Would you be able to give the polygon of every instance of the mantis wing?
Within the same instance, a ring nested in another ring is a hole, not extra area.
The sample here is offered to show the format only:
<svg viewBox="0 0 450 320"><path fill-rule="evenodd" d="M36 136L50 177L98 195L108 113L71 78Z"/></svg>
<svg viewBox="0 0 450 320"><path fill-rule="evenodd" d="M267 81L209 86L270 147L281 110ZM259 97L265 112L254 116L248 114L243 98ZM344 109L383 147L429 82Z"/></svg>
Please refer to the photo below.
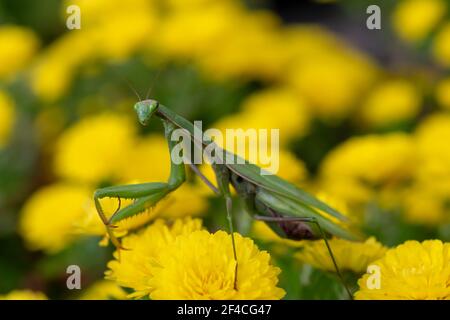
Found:
<svg viewBox="0 0 450 320"><path fill-rule="evenodd" d="M243 178L257 185L262 189L257 195L257 199L279 212L293 216L315 218L327 232L349 240L356 240L361 239L361 236L352 230L349 219L333 208L313 196L290 183L275 175L262 175L262 169L258 166L245 161L238 156L226 151L226 159L233 159L232 164L225 164L229 169Z"/></svg>
<svg viewBox="0 0 450 320"><path fill-rule="evenodd" d="M339 223L328 218L314 209L300 202L271 192L266 190L262 190L256 194L256 200L260 201L274 210L287 216L305 218L312 218L316 220L325 231L336 236L352 241L361 240L361 235L349 224Z"/></svg>
<svg viewBox="0 0 450 320"><path fill-rule="evenodd" d="M343 222L348 221L348 218L343 215L335 209L306 192L283 179L275 175L261 175L262 169L258 166L245 161L245 164L226 164L228 168L238 175L271 192L300 203L301 204L316 208L326 213ZM230 157L234 156L237 160L243 161L242 158L225 151Z"/></svg>

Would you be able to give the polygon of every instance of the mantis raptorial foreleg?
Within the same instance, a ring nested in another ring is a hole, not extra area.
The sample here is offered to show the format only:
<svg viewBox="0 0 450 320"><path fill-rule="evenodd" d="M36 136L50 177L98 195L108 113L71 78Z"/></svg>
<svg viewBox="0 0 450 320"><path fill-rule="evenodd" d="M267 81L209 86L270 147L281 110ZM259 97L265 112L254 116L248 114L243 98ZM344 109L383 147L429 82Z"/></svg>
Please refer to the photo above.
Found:
<svg viewBox="0 0 450 320"><path fill-rule="evenodd" d="M156 205L162 199L181 185L185 180L185 172L184 163L178 164L171 160L171 166L170 175L167 183L161 182L138 184L130 185L116 186L99 189L94 193L95 206L100 217L107 229L108 234L111 240L116 247L121 248L121 246L111 230L113 224L119 221L136 215ZM108 219L105 214L99 200L106 197L122 199L120 198L136 199L133 203L117 211ZM163 120L165 131L165 136L169 146L170 153L177 143L171 140L171 136L176 127L170 122Z"/></svg>
<svg viewBox="0 0 450 320"><path fill-rule="evenodd" d="M317 226L322 238L324 241L328 252L332 260L336 273L344 286L347 293L353 300L353 296L350 290L347 286L342 275L338 266L334 255L332 251L328 241L325 233L316 218L312 217L303 217L305 218L297 217L272 217L257 215L252 215L255 220L267 222L301 222L312 223Z"/></svg>
<svg viewBox="0 0 450 320"><path fill-rule="evenodd" d="M167 183L143 183L145 184L140 184L117 186L108 187L96 190L94 194L94 199L97 210L103 222L107 225L115 221L111 221L113 217L117 217L115 220L124 214L116 215L123 210L119 210L109 219L105 216L99 200L106 197L116 198L121 199L142 199L146 197L160 193L166 192L169 188ZM136 202L131 205L136 207Z"/></svg>
<svg viewBox="0 0 450 320"><path fill-rule="evenodd" d="M130 217L138 214L155 205L162 197L168 193L168 184L162 183L147 183L145 184L141 184L122 186L117 186L100 189L94 193L94 200L97 211L107 229L107 232L113 244L117 247L123 249L111 230L114 223L126 217ZM106 197L115 198L122 199L120 198L133 199L137 199L134 203L122 209L117 210L109 219L106 216L100 203L100 199L105 198Z"/></svg>

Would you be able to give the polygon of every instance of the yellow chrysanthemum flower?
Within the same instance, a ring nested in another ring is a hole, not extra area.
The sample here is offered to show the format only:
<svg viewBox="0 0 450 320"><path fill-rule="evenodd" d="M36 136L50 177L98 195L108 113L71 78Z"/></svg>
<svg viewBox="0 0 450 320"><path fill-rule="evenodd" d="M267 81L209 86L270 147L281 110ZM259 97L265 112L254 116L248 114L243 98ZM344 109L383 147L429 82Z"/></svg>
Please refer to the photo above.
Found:
<svg viewBox="0 0 450 320"><path fill-rule="evenodd" d="M124 163L130 147L133 145L135 128L134 123L125 116L117 114L102 114L85 118L64 132L57 142L54 167L56 172L59 176L73 180L91 183L95 185L100 182L109 179L117 177L125 165L134 165Z"/></svg>
<svg viewBox="0 0 450 320"><path fill-rule="evenodd" d="M174 242L177 237L183 234L187 234L202 228L200 219L185 218L176 220L173 224L169 224L162 220L157 220L145 229L135 234L131 234L123 239L122 243L124 247L130 250L121 251L119 260L119 251L114 253L115 260L109 261L108 266L109 270L105 272L106 278L115 281L121 286L131 288L136 291L130 297L142 297L150 294L154 288L151 282L154 270L154 264L159 261L159 257L162 252L166 251L168 244Z"/></svg>
<svg viewBox="0 0 450 320"><path fill-rule="evenodd" d="M143 138L137 139L127 152L129 152L126 156L126 162L118 173L120 181L126 182L134 180L143 182L156 181L167 181L170 174L170 153L167 142L163 135L157 134L152 134Z"/></svg>
<svg viewBox="0 0 450 320"><path fill-rule="evenodd" d="M278 36L279 25L280 25L278 17L268 10L242 10L229 17L228 22L230 25L227 31L223 34L221 39L210 47L198 61L200 67L208 76L221 79L228 78L260 79L268 81L281 78L285 70L283 69L285 53L284 47ZM242 23L238 24L231 23L238 20ZM221 45L217 45L220 41Z"/></svg>
<svg viewBox="0 0 450 320"><path fill-rule="evenodd" d="M185 216L198 216L204 214L208 206L207 196L201 189L194 185L187 183L185 183L168 196L167 203L161 205L161 211L160 216L163 218L181 218Z"/></svg>
<svg viewBox="0 0 450 320"><path fill-rule="evenodd" d="M329 239L329 244L332 250L336 260L336 262L340 270L349 270L358 273L363 273L369 264L383 256L388 249L378 242L372 237L363 242L354 242L342 239L335 238ZM312 241L302 241L303 245L297 253L295 253L295 257L302 262L309 264L317 268L334 272L335 268L325 244L323 240L314 240Z"/></svg>
<svg viewBox="0 0 450 320"><path fill-rule="evenodd" d="M118 58L124 58L129 56L137 50L145 46L144 42L150 37L154 37L153 31L155 31L159 21L158 3L154 1L134 0L124 3L119 0L114 1L108 1L110 7L113 7L114 14L118 21L118 25L122 30L112 39L114 43L104 44L104 53L107 57ZM98 15L104 24L111 28L111 20L104 17L103 7ZM110 34L111 29L107 28L103 32L103 40ZM118 6L125 6L126 10L120 10Z"/></svg>
<svg viewBox="0 0 450 320"><path fill-rule="evenodd" d="M35 34L30 30L22 27L10 25L4 25L0 27L0 78L6 78L11 76L18 71L24 68L29 62L39 46L39 42Z"/></svg>
<svg viewBox="0 0 450 320"><path fill-rule="evenodd" d="M14 290L5 295L0 295L0 300L48 300L47 296L43 293L25 289L23 290Z"/></svg>
<svg viewBox="0 0 450 320"><path fill-rule="evenodd" d="M433 54L437 62L446 67L450 66L450 23L446 23L439 31L434 40L433 47Z"/></svg>
<svg viewBox="0 0 450 320"><path fill-rule="evenodd" d="M181 2L177 0L167 0L167 4L171 9L178 10L187 10L193 8L197 8L195 9L201 8L208 5L213 5L217 3L238 3L236 4L240 3L234 0L190 0L188 4L188 2Z"/></svg>
<svg viewBox="0 0 450 320"><path fill-rule="evenodd" d="M154 38L153 32L157 24L156 11L151 6L151 1L139 1L143 4L148 4L140 8L136 8L131 5L128 6L126 11L115 10L110 19L105 19L100 23L95 25L96 27L94 37L98 46L97 50L99 55L108 59L117 60L125 59L145 45L148 39Z"/></svg>
<svg viewBox="0 0 450 320"><path fill-rule="evenodd" d="M233 26L232 21L241 16L241 12L235 4L230 2L226 3L216 1L216 3L212 3L202 6L201 10L195 5L182 8L176 8L161 21L161 28L154 45L165 54L176 58L203 57L212 50L219 41L233 30ZM188 26L192 32L183 35L180 31ZM209 26L208 28L202 28L205 24Z"/></svg>
<svg viewBox="0 0 450 320"><path fill-rule="evenodd" d="M93 4L84 0L68 0L62 9L74 4L80 7L83 16L82 21L82 29L66 33L48 46L39 57L36 65L32 72L31 85L37 96L46 101L53 101L63 96L68 90L74 75L83 70L83 66L96 59L111 61L122 60L148 44L145 40L152 37L152 32L157 24L157 10L155 10L153 1L131 0L126 2L116 1L97 1ZM60 12L66 16L66 11ZM72 48L77 48L76 53Z"/></svg>
<svg viewBox="0 0 450 320"><path fill-rule="evenodd" d="M57 252L72 242L75 237L74 230L74 224L81 219L85 213L85 209L88 207L92 197L92 192L84 187L63 183L57 183L52 185L46 186L40 189L27 200L22 210L19 223L19 231L29 247L34 250L44 250L50 253Z"/></svg>
<svg viewBox="0 0 450 320"><path fill-rule="evenodd" d="M433 226L448 222L450 218L448 204L448 200L450 197L450 151L447 147L450 136L450 115L443 113L436 113L423 120L417 129L414 135L418 157L417 162L417 167L415 171L413 184L403 193L405 219L411 222Z"/></svg>
<svg viewBox="0 0 450 320"><path fill-rule="evenodd" d="M55 101L67 91L71 83L71 79L74 72L71 66L60 58L49 58L41 58L37 64L33 69L31 73L31 86L35 94L41 99L48 101Z"/></svg>
<svg viewBox="0 0 450 320"><path fill-rule="evenodd" d="M260 251L251 239L235 234L238 264L237 283L236 281L237 291L234 287L235 264L230 235L223 231L219 231L213 234L206 231L196 231L179 237L160 254L157 265L153 271L153 277L151 282L154 288L150 295L152 299L242 299L281 299L285 293L282 289L277 287L278 277L280 269L271 265L269 253Z"/></svg>
<svg viewBox="0 0 450 320"><path fill-rule="evenodd" d="M317 57L312 61L291 70L293 86L298 89L300 93L304 95L307 100L313 106L312 110L320 117L325 119L334 118L341 118L349 114L352 110L357 100L360 96L369 86L372 83L374 74L369 65L363 65L366 63L347 57L338 56L321 57ZM322 93L326 88L327 94Z"/></svg>
<svg viewBox="0 0 450 320"><path fill-rule="evenodd" d="M367 57L353 50L347 45L341 42L331 34L320 28L307 26L307 27L294 29L290 46L294 48L295 55L292 64L285 70L287 83L305 98L313 113L324 119L342 118L348 115L354 108L357 101L373 82L377 75L377 69L374 63Z"/></svg>
<svg viewBox="0 0 450 320"><path fill-rule="evenodd" d="M109 19L105 15L111 16L112 15L116 15L122 12L127 14L142 11L148 10L153 1L143 0L132 0L125 2L118 0L98 0L94 2L87 0L64 0L64 8L70 5L74 4L80 7L80 8L83 13L83 21L86 25L90 26L95 25ZM65 15L65 11L61 10L61 14Z"/></svg>
<svg viewBox="0 0 450 320"><path fill-rule="evenodd" d="M82 295L80 296L80 300L125 300L128 294L119 286L115 283L111 281L105 280L99 280L93 284L83 291Z"/></svg>
<svg viewBox="0 0 450 320"><path fill-rule="evenodd" d="M274 173L280 177L292 183L297 184L303 184L307 180L308 176L308 171L304 162L291 152L286 150L279 150L279 166L278 171ZM264 169L271 170L267 166L261 165Z"/></svg>
<svg viewBox="0 0 450 320"><path fill-rule="evenodd" d="M223 133L225 139L226 135L226 129L267 129L268 139L270 143L270 129L280 129L279 135L280 143L284 144L293 138L304 135L308 130L310 118L309 112L303 100L295 95L293 92L285 88L277 88L275 89L267 89L256 93L248 97L243 103L241 112L224 118L215 123L212 127L218 129Z"/></svg>
<svg viewBox="0 0 450 320"><path fill-rule="evenodd" d="M450 222L450 214L447 204L450 197L450 185L447 192L440 192L436 190L436 186L433 179L429 179L429 181L421 181L414 184L404 192L403 199L403 210L402 212L405 220L412 224L417 224L435 227Z"/></svg>
<svg viewBox="0 0 450 320"><path fill-rule="evenodd" d="M417 168L422 172L421 177L429 176L436 177L445 173L446 175L450 174L450 150L446 148L450 134L450 115L446 113L437 113L425 118L416 130L415 135L419 157L419 161L422 165Z"/></svg>
<svg viewBox="0 0 450 320"><path fill-rule="evenodd" d="M247 128L261 128L266 129L275 128L280 129L280 141L284 142L288 141L292 138L301 136L307 133L309 127L310 117L310 113L303 99L298 96L290 89L281 87L281 88L266 89L249 96L243 103L242 108L242 112L246 121Z"/></svg>
<svg viewBox="0 0 450 320"><path fill-rule="evenodd" d="M447 7L445 1L439 0L404 0L398 2L392 17L393 26L398 35L403 39L409 42L414 42L419 41L426 37L445 15Z"/></svg>
<svg viewBox="0 0 450 320"><path fill-rule="evenodd" d="M300 62L306 59L329 52L334 52L343 49L344 47L343 43L332 33L321 26L316 24L295 24L284 27L280 35L284 46L289 53L289 59L293 62Z"/></svg>
<svg viewBox="0 0 450 320"><path fill-rule="evenodd" d="M412 175L415 169L416 161L416 153L413 139L405 133L393 133L385 135L371 135L352 138L330 152L323 161L321 165L321 188L327 193L345 201L350 206L364 203L377 194L375 191L381 188L393 190Z"/></svg>
<svg viewBox="0 0 450 320"><path fill-rule="evenodd" d="M35 65L31 71L31 86L36 95L40 98L46 101L54 101L61 97L69 88L72 81L72 77L79 71L82 64L92 58L97 47L96 45L95 30L89 29L82 29L75 32L69 32L57 39L40 54ZM83 11L83 21L85 22L85 16ZM77 48L76 52L72 50L75 46Z"/></svg>
<svg viewBox="0 0 450 320"><path fill-rule="evenodd" d="M439 104L443 109L450 110L450 78L445 78L437 84L435 92L435 96L437 101Z"/></svg>
<svg viewBox="0 0 450 320"><path fill-rule="evenodd" d="M14 103L10 97L4 92L0 90L0 148L4 146L7 142L11 133L12 128L14 124L15 116L15 107Z"/></svg>
<svg viewBox="0 0 450 320"><path fill-rule="evenodd" d="M166 55L180 59L194 59L207 76L220 79L238 77L272 79L281 75L283 63L284 48L276 37L280 20L271 12L266 10L248 10L238 1L197 1L188 5L172 4L167 8L165 19L162 19L155 46ZM179 31L187 27L192 31L188 35L184 35ZM240 21L239 26L232 21ZM206 23L209 28L202 28Z"/></svg>
<svg viewBox="0 0 450 320"><path fill-rule="evenodd" d="M391 80L383 83L374 89L363 105L361 111L362 120L372 126L380 126L387 125L401 121L410 119L418 114L421 101L421 98L416 89L412 84L404 80Z"/></svg>
<svg viewBox="0 0 450 320"><path fill-rule="evenodd" d="M426 300L431 299L446 300L450 300L450 243L444 243L439 240L428 240L421 243L416 241L408 241L390 250L380 259L371 264L379 268L379 273L375 274L365 274L358 282L360 289L355 295L355 298L361 300L394 300L399 299ZM378 276L379 280L378 286L371 282L371 277Z"/></svg>

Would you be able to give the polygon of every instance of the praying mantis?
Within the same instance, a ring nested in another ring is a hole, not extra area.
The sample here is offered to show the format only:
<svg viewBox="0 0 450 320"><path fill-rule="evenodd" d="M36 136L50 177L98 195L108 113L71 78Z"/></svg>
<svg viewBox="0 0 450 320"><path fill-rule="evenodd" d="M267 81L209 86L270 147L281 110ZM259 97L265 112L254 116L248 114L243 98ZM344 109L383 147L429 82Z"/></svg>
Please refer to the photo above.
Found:
<svg viewBox="0 0 450 320"><path fill-rule="evenodd" d="M226 207L228 225L231 237L235 266L234 285L237 290L237 276L239 262L237 258L232 212L233 201L230 184L234 187L237 196L243 200L246 211L255 219L266 222L272 230L282 237L298 240L305 239L323 239L331 258L337 274L343 283L348 294L352 297L350 290L346 286L327 239L328 233L349 240L358 240L360 236L345 226L349 223L348 218L325 203L299 188L275 175L261 175L261 168L247 161L231 161L219 164L210 163L215 174L217 186L202 174L195 164L189 163L190 167L213 192L224 199ZM124 219L137 215L154 206L186 181L185 163L177 163L171 158L170 174L167 182L155 182L107 187L96 190L94 194L94 202L99 215L105 226L112 243L119 249L123 249L119 241L112 231L114 224ZM196 147L202 148L214 142L209 138L202 135L201 142L196 134L194 124L153 99L147 99L137 102L134 106L139 122L143 125L147 125L152 117L156 116L162 120L164 127L164 133L170 152L174 149L177 141L172 141L171 136L175 129L181 129L185 131ZM119 199L119 209L108 219L103 210L99 200L106 197ZM120 201L122 199L134 199L133 203L120 209ZM220 156L238 158L238 156L217 147L224 154Z"/></svg>

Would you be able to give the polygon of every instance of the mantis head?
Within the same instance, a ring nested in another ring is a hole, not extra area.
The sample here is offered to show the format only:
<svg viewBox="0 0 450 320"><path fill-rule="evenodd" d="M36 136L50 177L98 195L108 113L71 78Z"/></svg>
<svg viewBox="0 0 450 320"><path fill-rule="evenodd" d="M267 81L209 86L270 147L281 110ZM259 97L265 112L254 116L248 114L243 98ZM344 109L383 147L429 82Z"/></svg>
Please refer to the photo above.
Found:
<svg viewBox="0 0 450 320"><path fill-rule="evenodd" d="M137 114L139 121L142 125L147 125L152 116L156 111L158 109L159 103L158 101L150 99L146 100L145 100L135 103L134 108Z"/></svg>

